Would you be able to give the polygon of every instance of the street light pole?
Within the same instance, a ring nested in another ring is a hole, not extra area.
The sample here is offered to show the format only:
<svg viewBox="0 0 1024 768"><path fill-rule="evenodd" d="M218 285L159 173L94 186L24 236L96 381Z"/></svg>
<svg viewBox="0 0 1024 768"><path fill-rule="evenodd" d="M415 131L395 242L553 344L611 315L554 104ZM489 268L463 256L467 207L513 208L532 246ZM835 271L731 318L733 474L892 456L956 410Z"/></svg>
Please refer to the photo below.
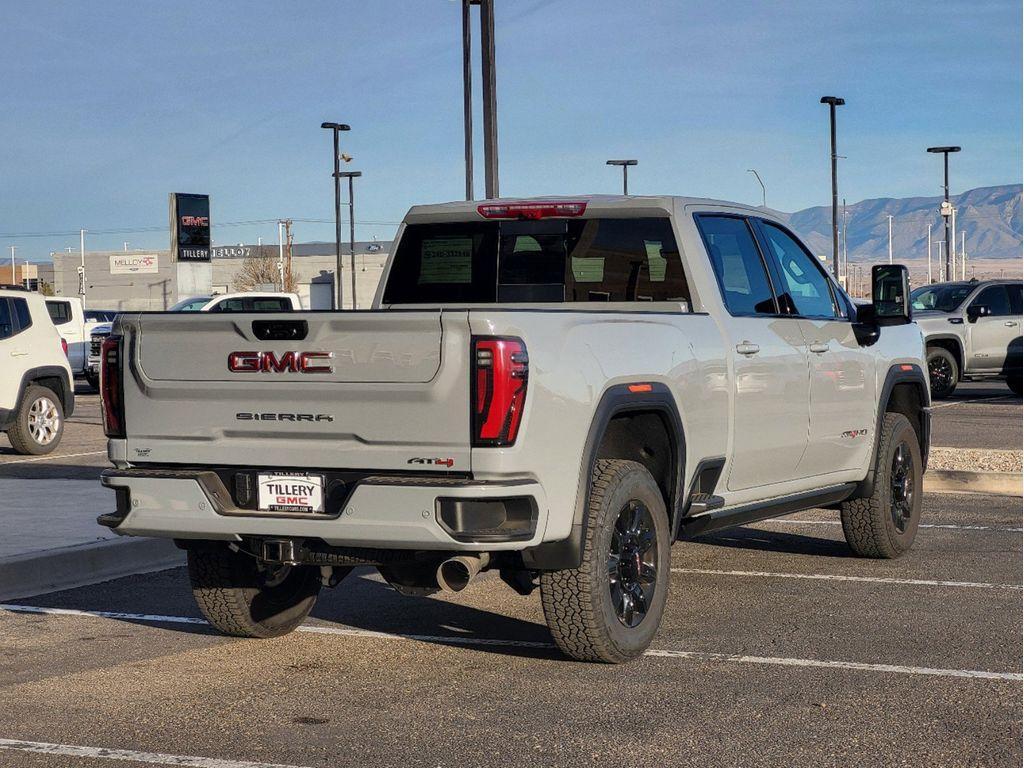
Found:
<svg viewBox="0 0 1024 768"><path fill-rule="evenodd" d="M765 186L757 170L755 169L747 169L750 173L754 174L756 178L762 189L762 207L766 208L766 191Z"/></svg>
<svg viewBox="0 0 1024 768"><path fill-rule="evenodd" d="M339 131L350 131L350 125L331 122L323 122L320 128L332 130L333 134L333 152L334 156L333 169L335 197L336 250L335 309L341 309L342 303L342 273L341 238L341 218L340 166Z"/></svg>
<svg viewBox="0 0 1024 768"><path fill-rule="evenodd" d="M638 161L635 159L625 159L621 160L607 160L605 165L614 166L621 166L623 174L623 196L628 195L628 167L637 165Z"/></svg>
<svg viewBox="0 0 1024 768"><path fill-rule="evenodd" d="M350 242L351 295L352 308L354 311L357 307L356 286L355 253L355 230L354 207L354 180L363 174L359 171L349 171L338 174L343 178L347 178L348 182L349 204Z"/></svg>
<svg viewBox="0 0 1024 768"><path fill-rule="evenodd" d="M948 278L951 272L952 261L949 202L949 154L962 151L960 146L941 146L939 147L929 147L926 152L944 155L944 194L943 215L945 230L946 255L945 262L945 274Z"/></svg>
<svg viewBox="0 0 1024 768"><path fill-rule="evenodd" d="M472 0L462 0L462 33L463 55L463 96L464 118L464 139L466 199L471 201L474 197L473 156L472 82L471 29L470 7L473 3Z"/></svg>
<svg viewBox="0 0 1024 768"><path fill-rule="evenodd" d="M491 199L499 197L498 149L496 93L496 75L494 26L494 0L479 0L480 8L481 33L483 117L485 178L485 197Z"/></svg>
<svg viewBox="0 0 1024 768"><path fill-rule="evenodd" d="M84 307L85 303L86 285L85 255L84 236L87 230L81 228L80 233L80 266L78 271L79 275L79 293Z"/></svg>
<svg viewBox="0 0 1024 768"><path fill-rule="evenodd" d="M893 264L892 234L892 224L893 216L889 214L888 219L888 250L889 264Z"/></svg>
<svg viewBox="0 0 1024 768"><path fill-rule="evenodd" d="M17 284L16 275L16 245L10 246L11 250L11 285Z"/></svg>
<svg viewBox="0 0 1024 768"><path fill-rule="evenodd" d="M838 216L837 158L836 137L836 107L844 105L846 101L842 98L831 96L822 96L819 103L829 104L831 147L832 212L833 248L833 269L834 275L838 280L839 274Z"/></svg>

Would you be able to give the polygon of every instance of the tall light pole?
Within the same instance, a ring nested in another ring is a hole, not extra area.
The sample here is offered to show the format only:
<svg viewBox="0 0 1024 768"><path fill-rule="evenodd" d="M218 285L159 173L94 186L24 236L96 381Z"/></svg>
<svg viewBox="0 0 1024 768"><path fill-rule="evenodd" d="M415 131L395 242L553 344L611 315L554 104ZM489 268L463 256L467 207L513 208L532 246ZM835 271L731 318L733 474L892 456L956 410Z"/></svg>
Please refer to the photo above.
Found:
<svg viewBox="0 0 1024 768"><path fill-rule="evenodd" d="M847 279L847 283L849 283L849 269L847 243L847 211L845 197L842 202L842 214L843 218L842 241L843 271Z"/></svg>
<svg viewBox="0 0 1024 768"><path fill-rule="evenodd" d="M484 139L485 195L488 199L497 198L499 194L497 119L496 92L496 73L494 27L494 0L478 0L480 7L482 66L483 123Z"/></svg>
<svg viewBox="0 0 1024 768"><path fill-rule="evenodd" d="M84 307L85 302L86 288L85 252L84 241L84 236L87 230L81 228L80 233L80 266L78 270L79 280L79 293Z"/></svg>
<svg viewBox="0 0 1024 768"><path fill-rule="evenodd" d="M951 271L952 261L950 222L949 187L949 154L962 151L960 146L939 146L927 148L927 152L944 155L944 202L942 208L942 215L944 220L945 230L946 255L945 264L945 272L947 279Z"/></svg>
<svg viewBox="0 0 1024 768"><path fill-rule="evenodd" d="M277 264L282 293L285 289L284 260L284 238L283 234L284 220L278 220L279 258Z"/></svg>
<svg viewBox="0 0 1024 768"><path fill-rule="evenodd" d="M356 284L355 257L355 231L354 208L354 179L362 176L361 171L348 171L346 172L340 172L340 176L348 179L349 206L350 241L351 296L352 308L354 311L357 307Z"/></svg>
<svg viewBox="0 0 1024 768"><path fill-rule="evenodd" d="M766 208L766 191L764 183L756 169L747 169L747 171L755 175L756 178L762 189L762 207Z"/></svg>
<svg viewBox="0 0 1024 768"><path fill-rule="evenodd" d="M333 171L335 194L336 251L335 309L340 309L342 305L342 273L341 238L341 216L340 167L339 132L351 130L349 125L331 122L323 122L321 128L333 131Z"/></svg>
<svg viewBox="0 0 1024 768"><path fill-rule="evenodd" d="M893 264L892 234L892 224L893 216L888 214L888 252L889 264Z"/></svg>
<svg viewBox="0 0 1024 768"><path fill-rule="evenodd" d="M834 275L838 280L839 274L838 218L837 156L836 141L836 107L844 105L846 101L842 98L833 96L824 96L820 98L820 103L829 105L830 123L831 151L832 210L833 248L833 269Z"/></svg>
<svg viewBox="0 0 1024 768"><path fill-rule="evenodd" d="M928 282L929 286L933 282L932 267L932 225L930 222L928 225Z"/></svg>
<svg viewBox="0 0 1024 768"><path fill-rule="evenodd" d="M462 34L463 56L463 92L465 175L466 199L471 201L474 197L473 161L473 128L472 105L472 67L471 44L472 40L470 10L473 0L462 0Z"/></svg>
<svg viewBox="0 0 1024 768"><path fill-rule="evenodd" d="M621 166L623 175L623 196L628 195L628 167L637 165L638 161L635 159L624 159L620 160L607 160L605 165L614 166Z"/></svg>
<svg viewBox="0 0 1024 768"><path fill-rule="evenodd" d="M10 246L11 252L11 285L17 284L16 275L16 248L15 244Z"/></svg>

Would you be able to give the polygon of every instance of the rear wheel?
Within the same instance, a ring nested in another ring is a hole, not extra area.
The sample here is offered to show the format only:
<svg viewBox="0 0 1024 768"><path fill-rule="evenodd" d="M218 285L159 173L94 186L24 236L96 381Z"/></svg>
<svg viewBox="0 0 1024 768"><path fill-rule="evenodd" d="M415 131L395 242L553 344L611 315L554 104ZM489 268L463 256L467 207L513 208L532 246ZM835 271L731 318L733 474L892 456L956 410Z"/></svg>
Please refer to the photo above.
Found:
<svg viewBox="0 0 1024 768"><path fill-rule="evenodd" d="M84 377L89 385L94 389L99 390L99 376L91 371L87 371L84 373Z"/></svg>
<svg viewBox="0 0 1024 768"><path fill-rule="evenodd" d="M1010 374L1007 379L1007 385L1012 392L1019 397L1022 395L1022 373L1018 371L1018 372Z"/></svg>
<svg viewBox="0 0 1024 768"><path fill-rule="evenodd" d="M927 361L931 394L934 399L946 398L952 395L956 388L959 378L959 370L957 361L954 355L943 347L929 347L927 351Z"/></svg>
<svg viewBox="0 0 1024 768"><path fill-rule="evenodd" d="M873 491L870 497L850 500L842 504L841 519L846 540L855 553L863 557L882 558L896 558L912 547L920 521L922 505L923 465L917 434L909 420L903 414L887 413L883 419L875 465Z"/></svg>
<svg viewBox="0 0 1024 768"><path fill-rule="evenodd" d="M19 407L15 422L7 432L11 445L18 454L41 455L51 453L59 444L64 430L64 415L60 399L51 389L34 384L27 387Z"/></svg>
<svg viewBox="0 0 1024 768"><path fill-rule="evenodd" d="M321 586L320 569L314 566L266 565L247 554L233 551L223 545L209 548L188 550L188 569L194 597L203 614L216 629L225 634L239 637L266 638L289 634L307 618L315 603Z"/></svg>
<svg viewBox="0 0 1024 768"><path fill-rule="evenodd" d="M598 460L593 470L582 561L578 568L543 573L541 577L542 603L547 623L558 647L567 655L578 660L620 663L641 655L648 647L660 624L667 600L670 558L669 522L663 497L651 474L639 463L621 460Z"/></svg>

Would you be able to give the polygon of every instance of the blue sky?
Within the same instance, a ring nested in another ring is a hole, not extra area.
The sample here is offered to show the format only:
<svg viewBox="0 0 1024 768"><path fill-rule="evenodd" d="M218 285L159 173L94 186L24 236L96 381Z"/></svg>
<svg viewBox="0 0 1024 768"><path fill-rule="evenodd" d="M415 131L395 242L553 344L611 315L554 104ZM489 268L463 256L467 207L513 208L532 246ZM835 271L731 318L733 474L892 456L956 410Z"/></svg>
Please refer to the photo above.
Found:
<svg viewBox="0 0 1024 768"><path fill-rule="evenodd" d="M353 125L343 145L363 174L357 195L358 238L387 237L410 204L456 199L463 196L460 7L450 0L341 0L293 2L163 2L4 2L0 8L0 259L16 244L20 255L38 259L79 241L76 234L27 237L26 233L152 229L146 232L89 234L89 248L167 247L167 192L209 192L218 244L276 240L276 225L215 226L282 217L332 219L329 134L318 126L328 118ZM609 157L637 157L630 191L698 195L760 203L760 190L747 168L758 168L767 185L769 206L788 211L829 202L827 111L817 100L824 93L847 98L839 113L841 193L850 200L940 193L941 160L924 152L929 144L961 144L965 150L953 159L953 191L1021 180L1021 5L1018 1L928 2L717 2L574 0L496 0L501 193L508 196L617 192L621 178L603 163ZM302 223L295 229L298 240L333 239L333 224ZM482 158L478 155L478 195L482 194Z"/></svg>

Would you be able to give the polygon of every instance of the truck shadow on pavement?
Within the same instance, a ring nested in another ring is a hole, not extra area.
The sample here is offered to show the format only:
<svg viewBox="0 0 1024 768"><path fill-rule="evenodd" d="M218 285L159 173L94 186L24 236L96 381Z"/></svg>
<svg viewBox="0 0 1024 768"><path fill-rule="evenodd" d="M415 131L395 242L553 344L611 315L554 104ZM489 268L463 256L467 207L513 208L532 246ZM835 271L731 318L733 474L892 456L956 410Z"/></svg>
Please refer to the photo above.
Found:
<svg viewBox="0 0 1024 768"><path fill-rule="evenodd" d="M845 541L762 529L740 527L713 534L695 537L692 541L712 546L825 557L852 558L856 557Z"/></svg>

